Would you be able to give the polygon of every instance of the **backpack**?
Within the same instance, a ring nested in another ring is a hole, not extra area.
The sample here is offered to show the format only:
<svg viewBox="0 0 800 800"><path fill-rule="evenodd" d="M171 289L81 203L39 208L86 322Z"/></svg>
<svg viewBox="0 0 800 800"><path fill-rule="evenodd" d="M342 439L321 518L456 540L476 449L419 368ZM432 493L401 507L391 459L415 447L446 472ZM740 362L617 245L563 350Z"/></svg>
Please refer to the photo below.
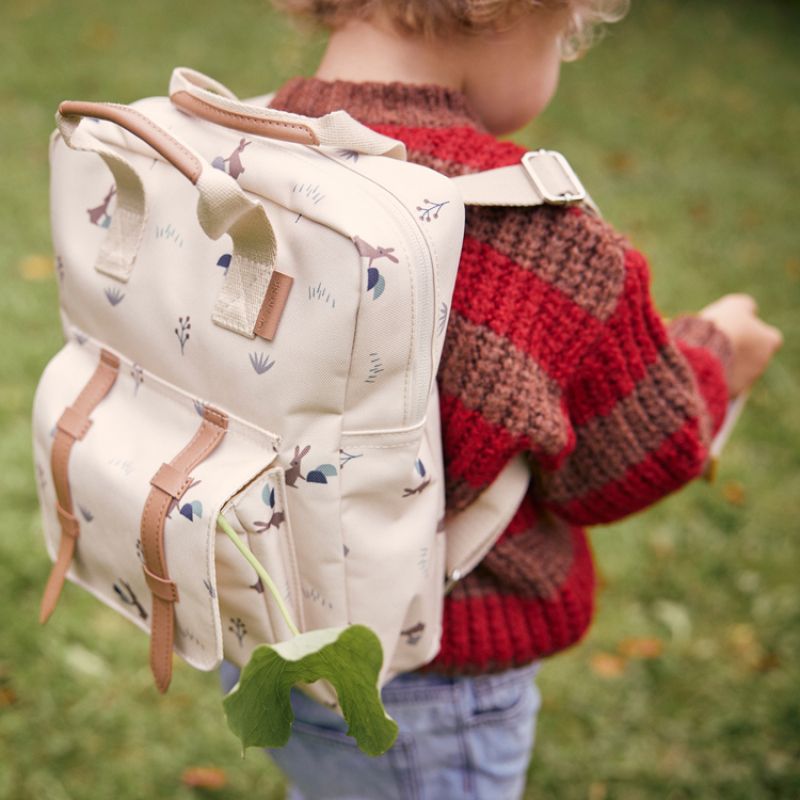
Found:
<svg viewBox="0 0 800 800"><path fill-rule="evenodd" d="M376 685L430 661L438 651L445 583L465 574L485 554L513 515L529 482L527 465L516 459L470 509L446 523L436 378L461 248L465 201L495 205L577 202L584 198L579 182L558 153L527 153L523 165L454 180L405 160L405 147L338 112L314 120L239 101L224 85L181 67L173 72L169 97L151 97L130 105L62 102L50 148L52 225L65 345L45 368L33 402L34 452L45 542L54 564L42 599L41 622L52 614L67 577L151 635L150 664L159 691L170 684L173 651L196 669L212 670L225 658L243 667L260 644L284 642L297 633L361 625L374 631L383 652ZM322 680L305 690L334 707L338 696Z"/></svg>

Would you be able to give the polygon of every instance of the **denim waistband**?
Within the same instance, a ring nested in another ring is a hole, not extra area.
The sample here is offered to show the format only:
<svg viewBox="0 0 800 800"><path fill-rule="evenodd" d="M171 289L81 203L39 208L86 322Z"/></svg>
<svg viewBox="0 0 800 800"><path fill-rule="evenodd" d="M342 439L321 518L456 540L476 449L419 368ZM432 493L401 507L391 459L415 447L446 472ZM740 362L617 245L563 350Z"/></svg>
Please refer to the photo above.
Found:
<svg viewBox="0 0 800 800"><path fill-rule="evenodd" d="M479 695L517 682L533 680L540 667L540 662L535 662L521 667L508 669L500 672L466 676L457 676L423 672L414 672L399 674L382 689L382 696L385 702L412 702L416 700L420 702L449 693L453 695L466 690Z"/></svg>

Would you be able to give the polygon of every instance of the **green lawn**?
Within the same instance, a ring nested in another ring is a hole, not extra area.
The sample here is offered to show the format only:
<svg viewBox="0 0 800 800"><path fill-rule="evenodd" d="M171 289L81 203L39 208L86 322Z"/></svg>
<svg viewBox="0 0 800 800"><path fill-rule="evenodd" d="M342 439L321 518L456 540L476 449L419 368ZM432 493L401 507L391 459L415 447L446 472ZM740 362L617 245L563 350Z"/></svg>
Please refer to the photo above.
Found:
<svg viewBox="0 0 800 800"><path fill-rule="evenodd" d="M566 66L557 100L520 140L565 151L608 217L651 257L657 301L666 315L698 307L727 291L746 290L757 296L765 316L785 331L786 347L757 388L724 458L716 485L700 484L627 522L593 533L603 583L596 624L583 645L548 662L540 680L545 699L527 797L586 800L800 798L800 542L800 345L800 260L797 209L800 163L800 7L790 0L639 0L630 15L584 61ZM255 751L243 762L224 722L215 675L198 673L178 663L171 691L162 699L151 686L145 637L73 586L67 586L59 610L44 630L36 622L40 593L50 568L39 530L30 446L29 414L37 376L60 345L55 280L49 266L46 142L59 99L127 100L165 92L171 66L184 63L212 73L243 95L265 92L296 71L310 72L322 44L295 33L259 0L112 3L95 0L3 0L0 10L0 186L0 279L0 437L0 799L282 798L282 779ZM223 769L228 784L217 792L183 786L182 770L197 765Z"/></svg>

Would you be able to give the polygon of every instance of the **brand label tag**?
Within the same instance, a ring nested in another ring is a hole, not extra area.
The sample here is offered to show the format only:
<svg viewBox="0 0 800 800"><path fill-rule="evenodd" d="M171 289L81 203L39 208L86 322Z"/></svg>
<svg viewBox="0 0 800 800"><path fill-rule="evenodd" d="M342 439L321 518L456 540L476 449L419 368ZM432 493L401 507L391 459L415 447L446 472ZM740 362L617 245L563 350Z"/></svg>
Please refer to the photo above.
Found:
<svg viewBox="0 0 800 800"><path fill-rule="evenodd" d="M268 341L272 341L274 337L290 291L293 281L292 277L274 269L258 315L254 329L256 335Z"/></svg>

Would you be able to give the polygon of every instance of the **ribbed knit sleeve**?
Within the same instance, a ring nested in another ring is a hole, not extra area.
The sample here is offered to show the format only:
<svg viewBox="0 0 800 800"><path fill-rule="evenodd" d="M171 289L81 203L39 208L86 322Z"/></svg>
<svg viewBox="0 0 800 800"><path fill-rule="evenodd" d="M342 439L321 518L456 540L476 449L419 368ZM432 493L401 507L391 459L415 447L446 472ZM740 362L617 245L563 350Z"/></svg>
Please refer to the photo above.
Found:
<svg viewBox="0 0 800 800"><path fill-rule="evenodd" d="M574 434L574 447L556 468L541 467L537 470L536 495L547 508L573 524L588 525L611 522L646 507L700 475L706 465L710 441L723 422L728 396L725 372L730 350L727 340L709 321L685 316L667 327L654 309L650 295L650 276L645 258L634 249L624 249L624 285L615 306L570 379L564 395L564 411Z"/></svg>

